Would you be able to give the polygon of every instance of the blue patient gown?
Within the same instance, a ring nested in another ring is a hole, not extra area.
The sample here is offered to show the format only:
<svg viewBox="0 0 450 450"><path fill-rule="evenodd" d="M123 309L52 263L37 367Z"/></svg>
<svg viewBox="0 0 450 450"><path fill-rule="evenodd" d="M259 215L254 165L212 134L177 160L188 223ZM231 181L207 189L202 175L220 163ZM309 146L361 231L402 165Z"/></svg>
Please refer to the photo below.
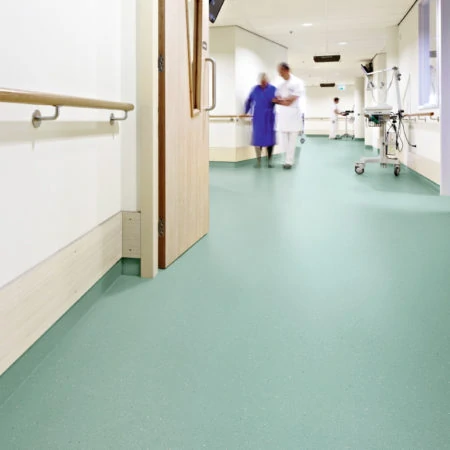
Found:
<svg viewBox="0 0 450 450"><path fill-rule="evenodd" d="M252 91L245 105L245 113L253 112L253 128L252 145L258 147L264 147L273 146L276 144L275 121L275 114L274 105L272 101L275 97L276 89L273 85L268 85L265 89L258 85Z"/></svg>

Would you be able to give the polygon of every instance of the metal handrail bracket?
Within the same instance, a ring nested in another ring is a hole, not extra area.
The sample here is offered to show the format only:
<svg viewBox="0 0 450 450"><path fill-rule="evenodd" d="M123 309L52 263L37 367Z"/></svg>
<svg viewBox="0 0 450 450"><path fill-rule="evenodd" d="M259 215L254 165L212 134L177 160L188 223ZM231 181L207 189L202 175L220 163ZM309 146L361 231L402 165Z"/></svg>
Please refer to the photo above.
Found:
<svg viewBox="0 0 450 450"><path fill-rule="evenodd" d="M58 119L59 117L60 111L60 107L58 106L54 106L55 110L55 111L54 115L50 116L42 116L42 115L39 109L35 110L32 116L32 124L34 128L39 128L41 125L43 121L54 121Z"/></svg>
<svg viewBox="0 0 450 450"><path fill-rule="evenodd" d="M128 116L128 111L124 111L124 116L122 117L115 117L114 113L111 114L110 119L110 124L113 125L114 125L116 121L123 121L127 120Z"/></svg>

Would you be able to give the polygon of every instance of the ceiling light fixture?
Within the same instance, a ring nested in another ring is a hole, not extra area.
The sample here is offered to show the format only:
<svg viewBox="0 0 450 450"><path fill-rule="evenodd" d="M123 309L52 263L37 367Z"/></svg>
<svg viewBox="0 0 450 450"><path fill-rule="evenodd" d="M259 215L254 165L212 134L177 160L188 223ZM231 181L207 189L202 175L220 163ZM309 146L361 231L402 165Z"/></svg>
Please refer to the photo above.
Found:
<svg viewBox="0 0 450 450"><path fill-rule="evenodd" d="M322 55L320 56L314 56L313 59L315 63L324 63L339 62L341 58L341 56L339 55Z"/></svg>
<svg viewBox="0 0 450 450"><path fill-rule="evenodd" d="M344 42L339 42L339 45L344 46L348 44L347 42L343 41Z"/></svg>
<svg viewBox="0 0 450 450"><path fill-rule="evenodd" d="M311 27L314 25L311 23L304 23L303 26L306 27Z"/></svg>

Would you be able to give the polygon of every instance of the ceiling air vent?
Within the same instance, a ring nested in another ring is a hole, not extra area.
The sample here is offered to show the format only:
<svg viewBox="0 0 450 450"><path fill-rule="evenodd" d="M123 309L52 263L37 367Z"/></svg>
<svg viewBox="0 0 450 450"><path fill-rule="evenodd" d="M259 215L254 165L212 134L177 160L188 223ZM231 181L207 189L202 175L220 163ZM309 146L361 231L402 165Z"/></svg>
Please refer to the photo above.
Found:
<svg viewBox="0 0 450 450"><path fill-rule="evenodd" d="M326 55L324 56L314 56L314 58L313 58L316 63L339 62L341 58L341 56L339 55Z"/></svg>
<svg viewBox="0 0 450 450"><path fill-rule="evenodd" d="M321 82L320 87L325 88L332 88L336 86L336 84L334 83L322 83Z"/></svg>

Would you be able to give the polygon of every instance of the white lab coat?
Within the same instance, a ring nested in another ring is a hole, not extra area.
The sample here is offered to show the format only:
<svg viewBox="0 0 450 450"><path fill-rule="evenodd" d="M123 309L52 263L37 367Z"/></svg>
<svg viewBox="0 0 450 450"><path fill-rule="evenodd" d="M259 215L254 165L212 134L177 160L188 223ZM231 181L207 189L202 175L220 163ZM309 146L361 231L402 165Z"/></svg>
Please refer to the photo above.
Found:
<svg viewBox="0 0 450 450"><path fill-rule="evenodd" d="M339 105L333 102L331 110L330 127L330 133L329 137L330 139L334 139L337 137L339 121L338 122L340 110L339 109Z"/></svg>
<svg viewBox="0 0 450 450"><path fill-rule="evenodd" d="M276 96L285 99L291 96L295 96L299 97L289 106L277 105L277 131L287 133L300 132L302 125L302 104L304 104L305 93L304 84L300 79L292 75L291 74L289 80L282 79L277 88Z"/></svg>

